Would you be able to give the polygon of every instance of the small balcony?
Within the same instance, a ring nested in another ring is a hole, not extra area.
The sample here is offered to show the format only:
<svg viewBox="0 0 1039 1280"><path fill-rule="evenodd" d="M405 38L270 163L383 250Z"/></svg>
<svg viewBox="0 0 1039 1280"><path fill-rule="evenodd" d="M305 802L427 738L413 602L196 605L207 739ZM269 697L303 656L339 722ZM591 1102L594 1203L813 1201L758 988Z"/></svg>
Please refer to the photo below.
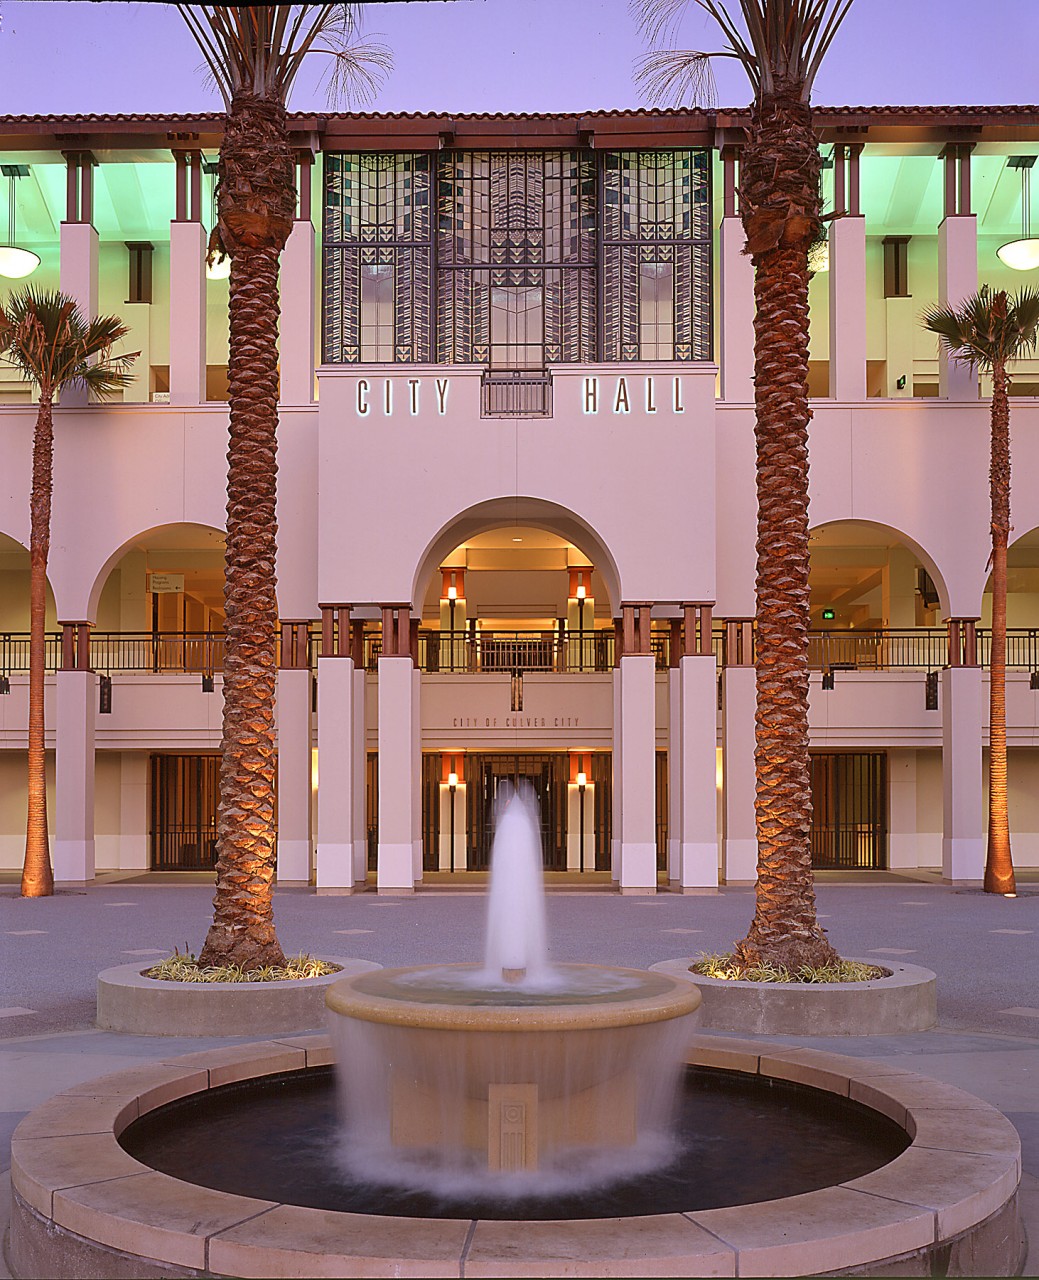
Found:
<svg viewBox="0 0 1039 1280"><path fill-rule="evenodd" d="M481 381L481 416L498 418L521 417L551 417L553 409L552 376L548 370L525 371L521 370L488 370L483 373Z"/></svg>

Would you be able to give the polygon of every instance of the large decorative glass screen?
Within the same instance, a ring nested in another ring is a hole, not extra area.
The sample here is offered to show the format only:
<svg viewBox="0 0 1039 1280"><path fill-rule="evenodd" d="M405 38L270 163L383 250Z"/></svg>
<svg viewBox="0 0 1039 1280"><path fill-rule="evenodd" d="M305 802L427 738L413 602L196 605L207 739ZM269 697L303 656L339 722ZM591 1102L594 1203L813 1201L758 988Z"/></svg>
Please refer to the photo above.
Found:
<svg viewBox="0 0 1039 1280"><path fill-rule="evenodd" d="M595 360L596 184L594 157L589 151L515 152L452 152L440 154L438 181L437 284L437 360L448 363L473 363L501 369L540 369L548 364Z"/></svg>
<svg viewBox="0 0 1039 1280"><path fill-rule="evenodd" d="M325 182L323 344L325 362L426 362L432 358L432 253L430 216L432 161L426 154L367 154L325 153Z"/></svg>
<svg viewBox="0 0 1039 1280"><path fill-rule="evenodd" d="M605 152L603 163L603 359L610 361L653 360L702 361L711 359L710 286L711 242L709 172L709 152L701 150Z"/></svg>

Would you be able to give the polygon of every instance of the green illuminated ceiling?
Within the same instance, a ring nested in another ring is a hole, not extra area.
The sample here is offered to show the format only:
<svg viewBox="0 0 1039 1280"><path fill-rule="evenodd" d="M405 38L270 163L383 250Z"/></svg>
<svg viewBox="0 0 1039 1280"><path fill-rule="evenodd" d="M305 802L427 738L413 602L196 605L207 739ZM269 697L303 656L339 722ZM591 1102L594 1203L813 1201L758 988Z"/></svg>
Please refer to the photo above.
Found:
<svg viewBox="0 0 1039 1280"><path fill-rule="evenodd" d="M943 161L924 149L872 144L861 156L861 201L869 235L934 235L941 220L943 208ZM139 152L131 159L104 159L94 171L94 222L102 241L168 240L175 199L174 165L169 151ZM1021 184L1019 171L1007 169L1008 156L1035 153L1036 147L1019 144L982 144L973 154L971 163L972 203L978 218L979 235L1009 238L1021 232ZM28 246L56 245L65 209L66 169L58 152L5 153L0 160L29 165L29 176L16 182L18 240ZM7 181L0 183L0 224L6 229ZM832 209L832 170L823 176L826 206ZM212 177L205 177L204 222L210 222L209 205ZM720 214L721 183L719 172L715 185L716 212ZM1039 206L1039 164L1033 178ZM315 180L315 198L321 191Z"/></svg>

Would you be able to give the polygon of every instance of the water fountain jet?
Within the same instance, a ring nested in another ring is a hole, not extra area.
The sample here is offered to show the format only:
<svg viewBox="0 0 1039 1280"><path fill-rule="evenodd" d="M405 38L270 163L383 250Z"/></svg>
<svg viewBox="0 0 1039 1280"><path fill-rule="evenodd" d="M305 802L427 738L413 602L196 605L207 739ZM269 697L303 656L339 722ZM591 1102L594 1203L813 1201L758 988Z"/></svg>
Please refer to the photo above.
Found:
<svg viewBox="0 0 1039 1280"><path fill-rule="evenodd" d="M636 970L548 963L538 811L532 792L512 792L498 808L492 855L484 964L384 970L337 982L326 996L337 1054L343 1127L342 1161L350 1173L394 1184L464 1194L468 1187L484 1188L489 1175L499 1180L502 1195L550 1191L551 1186L600 1185L666 1162L671 1150L670 1127L683 1060L701 996L690 982Z"/></svg>

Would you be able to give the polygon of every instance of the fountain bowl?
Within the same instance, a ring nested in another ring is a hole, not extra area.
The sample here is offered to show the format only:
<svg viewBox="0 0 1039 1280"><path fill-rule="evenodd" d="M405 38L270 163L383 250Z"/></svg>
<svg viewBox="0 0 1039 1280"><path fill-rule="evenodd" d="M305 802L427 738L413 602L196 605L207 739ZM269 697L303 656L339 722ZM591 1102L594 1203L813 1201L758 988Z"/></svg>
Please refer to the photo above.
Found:
<svg viewBox="0 0 1039 1280"><path fill-rule="evenodd" d="M385 1168L388 1180L406 1183L450 1176L478 1182L489 1174L536 1174L569 1161L568 1183L574 1182L574 1152L591 1177L603 1177L601 1155L612 1157L618 1173L653 1159L667 1132L679 1070L702 996L686 979L636 970L583 965L557 966L535 980L495 979L477 965L447 965L377 971L337 981L325 995L340 1065L340 1095L349 1140L343 1145L369 1170Z"/></svg>

